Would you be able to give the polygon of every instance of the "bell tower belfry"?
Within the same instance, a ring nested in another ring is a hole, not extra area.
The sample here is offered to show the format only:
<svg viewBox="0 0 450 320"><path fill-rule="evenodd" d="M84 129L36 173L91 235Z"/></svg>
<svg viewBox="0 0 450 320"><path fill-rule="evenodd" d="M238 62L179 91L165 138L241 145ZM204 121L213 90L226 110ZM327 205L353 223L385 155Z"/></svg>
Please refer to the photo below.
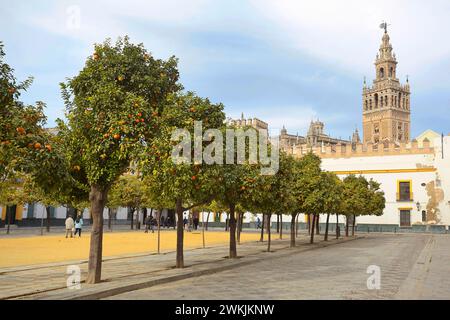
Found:
<svg viewBox="0 0 450 320"><path fill-rule="evenodd" d="M383 23L380 27L384 29L381 45L375 61L375 65L376 77L373 82L372 86L367 86L366 81L364 83L362 96L363 100L363 142L367 143L371 142L375 144L392 142L397 143L410 141L410 88L408 78L405 85L401 84L396 74L397 60L391 44L387 29L387 24Z"/></svg>

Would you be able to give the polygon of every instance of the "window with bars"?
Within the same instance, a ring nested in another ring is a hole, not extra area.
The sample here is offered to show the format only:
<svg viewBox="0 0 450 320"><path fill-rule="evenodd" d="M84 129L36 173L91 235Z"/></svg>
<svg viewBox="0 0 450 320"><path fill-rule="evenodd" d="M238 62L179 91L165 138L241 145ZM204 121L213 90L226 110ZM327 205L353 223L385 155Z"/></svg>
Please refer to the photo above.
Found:
<svg viewBox="0 0 450 320"><path fill-rule="evenodd" d="M400 201L412 201L411 182L412 181L399 181L398 184L398 189L397 200Z"/></svg>

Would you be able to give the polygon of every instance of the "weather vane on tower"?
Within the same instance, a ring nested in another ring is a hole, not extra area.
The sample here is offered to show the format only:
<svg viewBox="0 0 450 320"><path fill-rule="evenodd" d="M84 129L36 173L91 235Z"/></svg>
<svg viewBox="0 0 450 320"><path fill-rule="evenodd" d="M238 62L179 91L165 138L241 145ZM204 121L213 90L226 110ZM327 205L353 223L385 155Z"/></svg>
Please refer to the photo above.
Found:
<svg viewBox="0 0 450 320"><path fill-rule="evenodd" d="M387 33L387 28L389 24L387 22L383 21L380 25L379 28L380 26L380 28L385 30L385 33Z"/></svg>

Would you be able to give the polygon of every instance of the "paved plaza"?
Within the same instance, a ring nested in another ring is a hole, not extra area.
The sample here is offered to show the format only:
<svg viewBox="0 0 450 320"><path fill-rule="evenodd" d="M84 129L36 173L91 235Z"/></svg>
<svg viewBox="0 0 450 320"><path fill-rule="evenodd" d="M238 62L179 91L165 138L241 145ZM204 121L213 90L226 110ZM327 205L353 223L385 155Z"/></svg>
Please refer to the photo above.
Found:
<svg viewBox="0 0 450 320"><path fill-rule="evenodd" d="M186 269L173 269L175 253L168 251L163 254L140 254L108 257L103 264L102 283L95 285L88 285L83 282L87 269L86 261L71 261L49 264L4 268L0 268L0 299L168 299L245 299L450 299L450 280L447 275L450 270L450 236L427 234L381 234L371 233L338 240L322 241L323 234L317 238L317 243L310 245L305 234L298 236L298 246L290 250L287 235L281 241L274 235L273 252L265 252L267 242L249 241L238 246L239 259L230 260L226 258L228 251L228 245L215 245L202 249L190 249L185 252ZM72 264L79 266L81 270L81 290L67 289L67 267ZM368 289L368 279L375 277L374 268L379 268L379 288Z"/></svg>
<svg viewBox="0 0 450 320"><path fill-rule="evenodd" d="M371 235L359 240L297 254L279 259L269 260L204 277L185 280L110 297L109 299L175 299L450 299L450 279L448 275L450 268L450 237L445 235ZM379 290L368 290L367 279L372 275L367 273L367 268L372 265L379 266L381 271L381 286Z"/></svg>

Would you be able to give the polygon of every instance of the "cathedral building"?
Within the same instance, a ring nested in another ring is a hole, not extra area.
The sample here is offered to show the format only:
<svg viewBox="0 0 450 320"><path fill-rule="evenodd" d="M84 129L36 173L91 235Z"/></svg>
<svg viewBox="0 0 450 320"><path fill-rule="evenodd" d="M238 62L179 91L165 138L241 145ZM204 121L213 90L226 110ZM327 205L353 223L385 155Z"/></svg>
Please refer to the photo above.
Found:
<svg viewBox="0 0 450 320"><path fill-rule="evenodd" d="M283 125L283 127L278 138L280 145L281 149L288 153L293 153L293 150L297 149L306 150L310 149L313 147L334 146L339 144L340 145L352 145L353 140L347 140L336 138L331 137L324 132L324 123L318 120L316 121L311 121L308 131L306 136L299 136L298 133L296 135L288 134L286 129ZM356 130L357 140L359 136ZM353 139L356 139L356 136L354 135Z"/></svg>

